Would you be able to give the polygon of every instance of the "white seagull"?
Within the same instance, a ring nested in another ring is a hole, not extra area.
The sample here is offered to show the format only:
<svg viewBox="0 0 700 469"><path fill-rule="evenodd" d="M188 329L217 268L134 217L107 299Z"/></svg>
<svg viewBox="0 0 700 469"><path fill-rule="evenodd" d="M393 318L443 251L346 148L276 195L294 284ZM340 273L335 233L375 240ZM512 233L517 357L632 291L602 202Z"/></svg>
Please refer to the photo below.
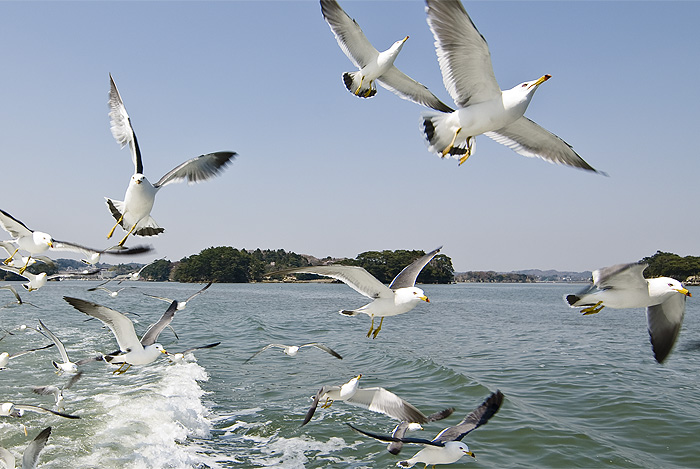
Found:
<svg viewBox="0 0 700 469"><path fill-rule="evenodd" d="M670 353L680 332L685 311L685 298L693 295L678 281L668 277L645 279L642 273L649 264L632 263L615 265L593 271L593 282L589 287L575 295L568 295L564 298L568 305L573 308L584 307L581 311L584 315L597 314L605 307L620 309L627 308L646 308L647 324L654 355L658 363L663 363Z"/></svg>
<svg viewBox="0 0 700 469"><path fill-rule="evenodd" d="M150 251L151 247L139 246L134 248L114 247L103 250L98 250L69 242L54 240L50 234L43 232L31 230L26 225L3 210L0 210L0 226L14 238L12 241L17 246L14 252L2 263L10 267L15 254L20 250L24 250L30 253L26 260L25 264L19 268L19 275L22 275L32 259L34 255L42 253L48 250L57 251L68 251L80 253L90 258L106 253L118 255L129 255L146 253Z"/></svg>
<svg viewBox="0 0 700 469"><path fill-rule="evenodd" d="M60 341L56 335L51 332L41 320L39 320L39 326L37 326L37 330L48 338L53 341L57 348L61 357L62 361L61 363L52 360L52 363L57 373L61 373L65 372L70 373L77 373L78 369L76 364L70 361L66 350L64 344Z"/></svg>
<svg viewBox="0 0 700 469"><path fill-rule="evenodd" d="M475 136L483 134L525 156L538 157L553 163L562 164L597 172L574 151L572 147L555 135L523 116L538 86L552 76L546 74L536 80L521 83L511 89L502 91L497 83L493 70L488 45L459 1L426 0L427 21L434 36L437 55L445 86L458 108L454 112L425 113L422 118L422 130L431 150L443 157L449 156L460 160L460 166L474 151Z"/></svg>
<svg viewBox="0 0 700 469"><path fill-rule="evenodd" d="M56 264L49 258L45 256L32 256L26 257L17 252L18 250L16 246L10 241L0 241L0 249L3 249L10 260L6 265L18 268L18 269L23 267L32 265L39 261L52 266Z"/></svg>
<svg viewBox="0 0 700 469"><path fill-rule="evenodd" d="M237 153L231 152L219 152L202 155L186 161L167 173L154 185L144 176L142 159L136 136L133 130L130 119L113 79L110 73L109 115L111 122L111 133L122 147L129 145L135 169L126 191L124 201L119 201L106 198L106 202L110 211L117 222L106 237L110 238L119 224L127 233L117 246L122 246L130 234L141 236L155 236L164 231L150 215L155 199L156 193L165 185L186 180L190 184L205 181L217 175L229 164Z"/></svg>
<svg viewBox="0 0 700 469"><path fill-rule="evenodd" d="M245 361L245 364L261 353L271 348L278 348L282 349L285 354L289 356L296 356L301 348L308 347L314 347L327 353L339 359L342 359L342 356L324 344L320 343L309 343L298 346L294 345L290 345L278 344L273 343L265 346Z"/></svg>
<svg viewBox="0 0 700 469"><path fill-rule="evenodd" d="M15 301L7 304L1 307L0 309L8 307L19 306L23 305L28 305L39 308L37 306L31 303L23 301L16 290L12 285L5 285L0 287L0 289L5 289L10 291L15 297Z"/></svg>
<svg viewBox="0 0 700 469"><path fill-rule="evenodd" d="M217 342L215 343L209 344L201 346L192 347L181 352L172 353L168 352L167 355L171 362L176 363L183 363L185 360L185 356L190 353L196 350L206 349L211 348L218 346L222 342Z"/></svg>
<svg viewBox="0 0 700 469"><path fill-rule="evenodd" d="M466 455L470 456L475 459L474 453L470 451L467 445L461 441L466 435L480 426L486 424L491 417L498 411L504 399L503 394L498 390L492 394L476 409L468 415L458 424L444 429L432 440L417 438L396 437L388 435L383 435L365 431L348 424L353 429L367 436L386 442L395 442L419 444L426 446L408 460L400 461L395 465L399 467L411 467L418 463L424 463L425 465L448 464L454 463Z"/></svg>
<svg viewBox="0 0 700 469"><path fill-rule="evenodd" d="M387 287L362 267L339 265L301 267L274 272L268 275L291 273L311 273L334 278L343 282L366 297L373 299L371 303L355 310L341 310L341 314L351 316L363 313L371 317L371 323L367 338L371 335L375 338L381 329L384 317L402 314L412 310L422 301L429 302L428 298L420 288L415 287L416 280L421 271L443 247L439 247L415 260L401 271L393 280L391 284ZM380 325L374 330L374 317L380 317Z"/></svg>
<svg viewBox="0 0 700 469"><path fill-rule="evenodd" d="M149 263L142 266L138 271L132 272L128 274L124 274L117 277L119 285L125 280L129 280L134 281L139 280L143 271L148 267L161 260L166 260L164 258L154 260Z"/></svg>
<svg viewBox="0 0 700 469"><path fill-rule="evenodd" d="M0 270L11 272L28 280L28 282L21 285L28 291L32 291L37 290L45 285L49 280L69 278L84 276L94 275L100 272L100 269L90 270L84 270L80 272L70 273L63 273L48 275L44 272L38 274L34 274L28 271L20 272L21 269L0 263Z"/></svg>
<svg viewBox="0 0 700 469"><path fill-rule="evenodd" d="M95 291L100 290L105 292L112 298L113 298L117 297L120 292L127 288L134 288L132 287L123 287L116 290L112 290L104 286L105 285L111 281L111 279L108 280L94 287L89 288L85 291Z"/></svg>
<svg viewBox="0 0 700 469"><path fill-rule="evenodd" d="M354 72L347 72L343 74L343 80L347 89L355 95L364 98L373 97L377 92L374 81L403 98L442 112L453 112L452 108L443 103L422 84L409 77L398 69L394 63L408 36L396 42L387 50L381 53L373 47L355 20L351 19L335 0L320 0L321 10L326 21L329 25L340 47L353 64L361 70Z"/></svg>
<svg viewBox="0 0 700 469"><path fill-rule="evenodd" d="M368 409L375 412L381 413L402 421L420 423L427 423L429 418L412 405L386 389L380 387L360 388L359 384L360 374L341 386L334 385L330 386L324 386L317 392L301 426L307 424L313 416L319 403L323 401L321 408L329 408L334 401L344 401L350 404Z"/></svg>
<svg viewBox="0 0 700 469"><path fill-rule="evenodd" d="M398 439L405 437L406 432L411 431L417 431L423 429L422 425L416 422L411 422L403 421L396 426L393 431L391 436L400 441L391 441L387 446L387 451L395 455L399 454L403 446L403 442ZM448 408L426 416L426 423L441 420L450 416L454 412L454 408Z"/></svg>
<svg viewBox="0 0 700 469"><path fill-rule="evenodd" d="M47 427L38 434L27 447L23 453L21 469L35 469L37 466L39 455L45 446L48 439L51 433L51 427ZM14 455L4 448L0 447L0 462L3 463L6 469L15 469L15 459Z"/></svg>
<svg viewBox="0 0 700 469"><path fill-rule="evenodd" d="M54 344L50 344L45 346L37 348L30 349L18 352L13 354L9 354L8 352L4 352L0 353L0 371L6 368L9 362L9 360L29 353L44 349L49 348L54 346Z"/></svg>
<svg viewBox="0 0 700 469"><path fill-rule="evenodd" d="M68 414L38 406L21 404L16 404L9 402L0 404L0 417L9 417L18 418L23 417L25 412L28 411L38 413L48 413L70 419L80 419L79 416Z"/></svg>
<svg viewBox="0 0 700 469"><path fill-rule="evenodd" d="M60 388L54 385L42 386L34 386L31 388L34 393L41 395L53 395L55 399L55 405L58 411L62 411L64 408L64 400L63 391L70 389L82 376L82 371L80 371L70 377L70 379Z"/></svg>
<svg viewBox="0 0 700 469"><path fill-rule="evenodd" d="M152 298L167 302L167 303L171 303L175 302L176 307L177 311L184 310L188 302L197 296L205 291L211 286L213 282L208 282L205 286L198 291L189 296L188 298L182 301L170 299L170 298L161 297L145 293L143 294Z"/></svg>
<svg viewBox="0 0 700 469"><path fill-rule="evenodd" d="M144 365L154 362L161 354L167 354L162 345L155 342L162 331L172 320L177 309L173 302L157 322L152 324L139 341L134 329L133 322L122 313L107 307L81 299L63 296L63 298L77 310L102 321L113 333L121 350L102 356L106 363L122 365L112 373L124 374L132 365Z"/></svg>

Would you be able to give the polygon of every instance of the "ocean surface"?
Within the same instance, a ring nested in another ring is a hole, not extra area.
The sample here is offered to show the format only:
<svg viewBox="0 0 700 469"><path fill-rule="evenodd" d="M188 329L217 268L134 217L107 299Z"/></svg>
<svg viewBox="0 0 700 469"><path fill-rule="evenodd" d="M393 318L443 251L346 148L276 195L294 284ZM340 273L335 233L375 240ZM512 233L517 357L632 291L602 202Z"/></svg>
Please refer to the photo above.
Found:
<svg viewBox="0 0 700 469"><path fill-rule="evenodd" d="M449 419L425 425L425 430L411 435L431 438L444 427L455 424L498 388L505 394L504 404L490 422L464 438L478 459L439 467L628 468L700 467L700 289L691 286L683 329L675 349L663 366L653 360L643 310L611 310L585 317L564 303L562 295L579 291L583 285L543 284L468 284L423 286L431 301L403 315L387 318L376 340L367 339L368 316L342 317L337 310L362 306L366 299L343 284L215 284L176 315L172 324L180 339L166 329L158 340L170 353L219 341L219 347L194 352L184 363L172 364L165 356L150 365L133 367L123 375L112 375L112 366L99 361L82 366L85 375L65 394L65 411L82 417L74 421L51 415L28 413L21 420L0 416L0 444L19 457L29 441L47 425L54 429L38 466L45 468L389 468L421 449L407 444L399 456L389 454L382 443L353 432L345 423L378 433L389 433L397 423L386 416L336 401L329 409L318 409L311 423L299 427L316 391L324 384L342 384L361 372L361 387L384 386L427 414L452 406L457 409ZM33 330L39 318L62 339L73 361L118 348L111 333L61 300L64 295L90 300L124 312L134 312L138 335L169 306L142 293L183 300L202 286L195 284L133 282L114 299L99 291L85 291L99 282L75 281L52 282L38 291L20 294L34 305L0 309L0 327L10 330L24 323L30 327L0 341L0 351L13 352L50 343ZM10 360L8 368L0 371L0 400L53 407L53 397L32 394L30 386L65 383L67 377L56 375L50 361L59 357L54 347ZM268 343L300 344L315 341L325 343L345 357L341 361L317 349L303 348L296 357L285 356L280 350L268 350L244 365L244 361ZM0 289L0 304L13 298Z"/></svg>

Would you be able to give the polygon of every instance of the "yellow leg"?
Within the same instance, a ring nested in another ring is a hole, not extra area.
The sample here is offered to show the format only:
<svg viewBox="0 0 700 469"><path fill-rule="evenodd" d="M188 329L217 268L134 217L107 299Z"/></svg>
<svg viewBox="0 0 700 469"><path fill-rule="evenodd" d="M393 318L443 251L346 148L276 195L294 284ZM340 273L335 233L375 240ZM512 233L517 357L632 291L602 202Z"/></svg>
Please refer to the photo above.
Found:
<svg viewBox="0 0 700 469"><path fill-rule="evenodd" d="M471 136L467 138L467 146L466 153L461 157L458 165L460 165L460 166L469 158L472 153L474 139L475 138Z"/></svg>
<svg viewBox="0 0 700 469"><path fill-rule="evenodd" d="M384 317L381 317L379 325L375 330L373 335L373 339L376 339L377 336L382 327L382 325Z"/></svg>
<svg viewBox="0 0 700 469"><path fill-rule="evenodd" d="M460 127L455 133L450 144L442 151L442 157L446 157L449 154L453 147L456 140L457 136L462 129Z"/></svg>
<svg viewBox="0 0 700 469"><path fill-rule="evenodd" d="M332 405L333 401L328 398L327 398L325 403L320 407L324 408L328 408Z"/></svg>
<svg viewBox="0 0 700 469"><path fill-rule="evenodd" d="M126 363L122 363L120 367L116 370L113 371L113 374L124 374L130 368L131 364L124 362ZM123 367L127 366L126 367L126 368Z"/></svg>
<svg viewBox="0 0 700 469"><path fill-rule="evenodd" d="M6 265L8 265L12 260L15 254L18 252L19 248L17 248L12 254L12 255L3 262Z"/></svg>
<svg viewBox="0 0 700 469"><path fill-rule="evenodd" d="M602 305L602 301L599 301L599 302L592 306L582 309L581 312L584 315L589 315L598 313L606 306Z"/></svg>
<svg viewBox="0 0 700 469"><path fill-rule="evenodd" d="M364 76L362 76L360 82L360 83L357 89L354 94L357 96L359 96L359 94L364 78Z"/></svg>
<svg viewBox="0 0 700 469"><path fill-rule="evenodd" d="M25 264L22 268L20 268L18 272L20 275L24 273L24 272L27 268L31 259L31 255L29 255Z"/></svg>
<svg viewBox="0 0 700 469"><path fill-rule="evenodd" d="M368 336L369 338L372 333L374 328L374 315L373 317L372 315L370 328L367 334L367 338Z"/></svg>
<svg viewBox="0 0 700 469"><path fill-rule="evenodd" d="M124 237L118 244L118 246L123 246L126 241L128 237L135 229L137 224L134 224Z"/></svg>
<svg viewBox="0 0 700 469"><path fill-rule="evenodd" d="M371 95L372 91L373 81L370 81L369 89L365 92L365 98L369 97Z"/></svg>
<svg viewBox="0 0 700 469"><path fill-rule="evenodd" d="M112 236L116 228L123 220L123 214L122 214L117 222L107 235L107 239L110 239Z"/></svg>

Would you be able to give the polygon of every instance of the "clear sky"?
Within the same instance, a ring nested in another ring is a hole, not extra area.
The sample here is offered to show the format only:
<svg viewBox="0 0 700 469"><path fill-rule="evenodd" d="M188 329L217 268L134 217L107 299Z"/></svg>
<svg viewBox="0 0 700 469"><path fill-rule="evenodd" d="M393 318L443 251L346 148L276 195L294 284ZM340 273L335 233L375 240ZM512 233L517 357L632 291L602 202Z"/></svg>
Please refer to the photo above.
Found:
<svg viewBox="0 0 700 469"><path fill-rule="evenodd" d="M616 263L636 261L659 250L700 256L697 200L700 163L694 141L699 132L700 2L464 2L465 8L489 43L496 76L503 89L549 73L554 77L539 88L525 115L570 143L587 162L610 175L606 177L521 156L481 135L475 153L461 168L428 152L418 126L423 108L381 88L373 99L354 98L342 85L341 74L354 68L337 44L315 1L152 2L0 2L0 127L3 168L1 207L34 229L50 232L55 238L103 248L111 244L104 238L114 222L104 203L105 195L122 201L133 167L127 148L122 150L110 134L107 103L110 71L118 86L140 142L146 175L152 182L185 160L207 152L233 150L240 155L221 177L198 185L172 184L159 192L152 215L167 231L157 238L135 238L127 244L152 243L156 253L134 259L141 262L161 257L176 260L211 246L281 249L318 256L353 257L366 250L431 249L442 244L457 271L529 269L589 270ZM340 1L379 51L401 38L410 36L396 62L400 69L429 88L447 104L454 104L444 88L422 1Z"/></svg>

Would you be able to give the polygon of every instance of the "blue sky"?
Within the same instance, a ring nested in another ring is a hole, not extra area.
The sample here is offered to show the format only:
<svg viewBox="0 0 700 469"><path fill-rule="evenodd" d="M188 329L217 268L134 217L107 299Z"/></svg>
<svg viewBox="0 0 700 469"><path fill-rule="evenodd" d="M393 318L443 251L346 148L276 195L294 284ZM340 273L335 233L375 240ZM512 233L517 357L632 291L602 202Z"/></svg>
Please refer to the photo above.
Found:
<svg viewBox="0 0 700 469"><path fill-rule="evenodd" d="M590 269L639 259L660 250L699 256L696 198L699 165L693 137L698 131L700 2L463 2L490 47L495 74L503 89L548 73L554 77L539 88L525 115L570 143L587 162L611 176L605 177L521 156L481 135L474 154L463 166L428 153L418 126L423 108L380 88L376 97L364 101L351 95L342 85L341 74L354 68L339 48L315 1L161 2L4 2L0 3L0 42L3 72L0 76L0 127L3 164L3 195L1 207L33 228L51 233L55 238L97 247L110 246L105 237L113 223L103 197L122 199L133 168L127 149L121 150L110 134L107 101L110 71L118 86L140 142L146 175L152 182L184 160L211 151L232 150L240 155L221 177L196 186L170 185L159 192L152 215L167 232L156 238L136 238L128 244L151 243L157 252L138 261L162 257L177 260L211 246L282 249L319 256L353 257L363 251L389 249L431 249L441 244L457 270ZM340 4L359 23L374 46L382 50L406 35L410 36L395 65L428 87L445 102L453 104L443 85L422 1L345 1Z"/></svg>

